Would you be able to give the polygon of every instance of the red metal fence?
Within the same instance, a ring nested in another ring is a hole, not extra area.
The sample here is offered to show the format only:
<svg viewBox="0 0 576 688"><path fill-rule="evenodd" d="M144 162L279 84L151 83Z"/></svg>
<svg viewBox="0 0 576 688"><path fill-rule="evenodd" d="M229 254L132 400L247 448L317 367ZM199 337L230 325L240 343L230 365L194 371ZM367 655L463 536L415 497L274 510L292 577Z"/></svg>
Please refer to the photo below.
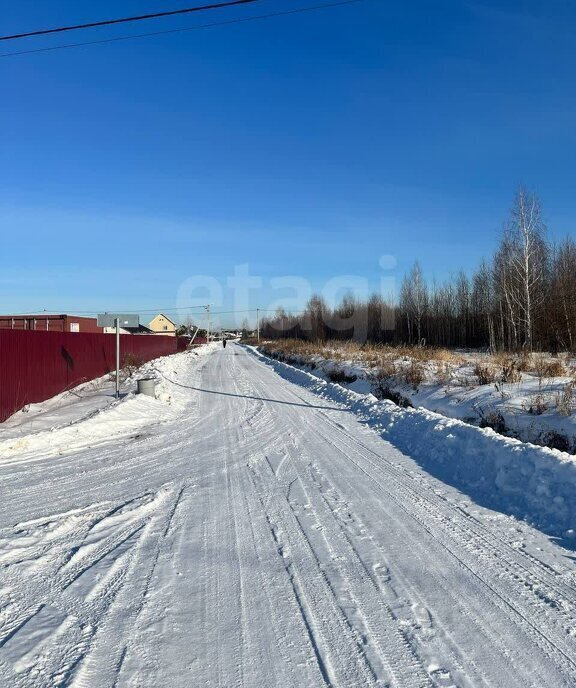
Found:
<svg viewBox="0 0 576 688"><path fill-rule="evenodd" d="M0 423L25 405L46 400L81 383L102 376L115 369L116 336L108 334L45 332L11 330L0 330ZM158 336L122 335L120 339L121 359L127 354L132 354L143 361L148 361L158 357L175 353L185 348L186 340L171 336Z"/></svg>

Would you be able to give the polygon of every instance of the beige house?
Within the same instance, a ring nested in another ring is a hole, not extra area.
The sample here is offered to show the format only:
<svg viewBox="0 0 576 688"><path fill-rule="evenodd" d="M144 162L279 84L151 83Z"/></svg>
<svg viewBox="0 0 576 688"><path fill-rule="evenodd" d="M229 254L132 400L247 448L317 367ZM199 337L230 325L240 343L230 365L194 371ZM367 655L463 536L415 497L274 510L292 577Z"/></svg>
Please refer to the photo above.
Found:
<svg viewBox="0 0 576 688"><path fill-rule="evenodd" d="M176 324L169 318L161 313L156 316L149 322L148 326L155 334L159 334L175 336L176 332Z"/></svg>

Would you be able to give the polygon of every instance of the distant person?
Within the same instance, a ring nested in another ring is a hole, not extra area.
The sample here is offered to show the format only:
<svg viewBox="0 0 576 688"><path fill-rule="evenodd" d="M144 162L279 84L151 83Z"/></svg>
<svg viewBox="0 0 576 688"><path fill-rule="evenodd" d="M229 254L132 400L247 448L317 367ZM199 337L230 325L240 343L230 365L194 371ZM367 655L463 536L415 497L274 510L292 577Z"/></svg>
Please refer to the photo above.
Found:
<svg viewBox="0 0 576 688"><path fill-rule="evenodd" d="M225 339L223 339L223 347L226 348L226 346L227 340Z"/></svg>

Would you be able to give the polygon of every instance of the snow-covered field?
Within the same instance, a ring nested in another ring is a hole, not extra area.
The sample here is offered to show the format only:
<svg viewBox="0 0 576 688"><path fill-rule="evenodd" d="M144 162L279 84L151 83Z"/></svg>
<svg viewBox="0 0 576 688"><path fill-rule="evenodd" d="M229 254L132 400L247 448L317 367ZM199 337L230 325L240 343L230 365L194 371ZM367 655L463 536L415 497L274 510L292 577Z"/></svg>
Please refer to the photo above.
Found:
<svg viewBox="0 0 576 688"><path fill-rule="evenodd" d="M562 528L567 539L574 524L573 461L562 463L561 454L525 445L423 410L405 410L341 388L236 345L209 347L152 362L160 383L158 400L128 395L119 402L65 404L30 410L35 423L19 418L0 430L0 685L10 688L60 686L304 687L431 686L555 687L576 685L576 566L571 553L528 524L503 512L523 514L541 528ZM554 482L562 469L564 486Z"/></svg>

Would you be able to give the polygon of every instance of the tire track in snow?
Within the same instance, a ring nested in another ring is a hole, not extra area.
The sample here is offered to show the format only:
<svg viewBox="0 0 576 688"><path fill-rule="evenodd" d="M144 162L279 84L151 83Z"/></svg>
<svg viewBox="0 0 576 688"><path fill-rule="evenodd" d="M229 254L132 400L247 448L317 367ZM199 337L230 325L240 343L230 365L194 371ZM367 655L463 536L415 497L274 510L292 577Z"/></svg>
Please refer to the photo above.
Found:
<svg viewBox="0 0 576 688"><path fill-rule="evenodd" d="M465 533L460 537L458 550L445 536L444 529L447 525L452 526L451 531L452 536L459 536L458 531L454 527L455 514L453 512L442 521L442 527L432 529L429 525L430 519L434 517L437 506L430 494L425 500L425 507L418 508L418 503L422 496L413 492L413 486L406 486L401 476L395 475L396 467L386 459L378 456L386 465L387 471L386 479L394 482L393 490L359 464L355 456L361 457L374 468L381 471L381 467L370 458L371 450L367 450L356 438L349 437L339 425L327 419L339 438L339 444L350 447L345 455L377 485L380 490L410 517L415 519L431 538L435 540L475 578L489 591L486 604L494 604L511 619L512 623L520 626L523 630L553 661L557 666L561 666L566 675L576 681L576 664L564 642L565 638L559 637L552 627L540 630L546 615L541 612L533 619L512 600L518 586L510 586L509 590L500 590L502 575L506 570L498 566L495 570L488 571L477 565L477 561L467 556L471 533ZM334 440L323 433L324 438L336 447ZM542 680L546 682L546 674L542 674Z"/></svg>
<svg viewBox="0 0 576 688"><path fill-rule="evenodd" d="M278 652L280 659L278 666L273 665L273 672L278 679L270 684L294 688L318 688L325 680L326 676L321 667L321 660L314 645L314 639L310 635L310 630L305 623L305 617L299 600L295 597L293 583L289 568L288 560L289 556L275 536L275 530L263 510L257 508L260 504L259 500L245 498L246 510L251 533L252 550L258 563L255 569L257 580L253 585L253 591L256 596L258 590L263 591L266 598L266 613L271 617L274 639L273 648ZM242 482L245 494L255 495L253 483L249 475L244 474ZM290 652L286 647L290 643Z"/></svg>
<svg viewBox="0 0 576 688"><path fill-rule="evenodd" d="M363 651L361 639L341 610L327 581L311 542L307 537L289 503L288 495L289 486L278 483L269 462L267 475L257 469L259 464L251 460L248 464L253 488L259 498L280 556L285 562L285 568L292 586L293 596L296 601L324 682L330 687L359 685L366 686L377 686L376 677ZM251 435L254 448L260 455L263 446L275 444L274 425L260 416L246 418L244 437ZM239 384L241 391L254 397L254 386L243 370Z"/></svg>
<svg viewBox="0 0 576 688"><path fill-rule="evenodd" d="M507 600L507 595L492 589L490 580L486 581L481 576L479 581L483 587L488 589L491 596L492 604L496 603L500 610L506 614L513 624L518 622L519 615L525 632L534 642L542 648L544 655L548 655L553 663L563 667L564 677L556 676L559 685L567 685L565 675L573 675L573 664L568 653L562 649L562 637L556 637L553 642L549 642L545 633L541 633L537 626L537 620L531 621L513 604L509 606ZM354 436L349 439L345 428L332 420L328 414L319 409L318 414L329 424L330 430L321 423L312 424L310 416L304 415L309 433L321 433L322 440L331 444L337 452L344 452L347 459L366 474L364 467L355 458L363 458L358 446L363 447L362 443ZM379 486L379 490L389 499L394 498L398 507L403 507L404 512L412 516L412 512L406 507L418 502L418 497L411 492L404 489L400 492L403 482L396 482L391 486L386 486L383 482ZM427 503L421 520L417 521L434 540L438 540L442 535L444 528L444 524L439 528L434 528L433 532L424 528L431 509L434 514L435 505ZM294 391L294 385L288 385L289 392L281 398L289 399L292 395L305 404L310 404L304 397ZM385 469L379 464L375 464L381 477L384 469L384 476L388 479L388 470L396 467L387 459ZM475 608L469 618L473 621L483 618L482 610L474 604ZM497 583L502 576L502 570L497 567L489 573ZM466 567L469 575L475 576L476 562L471 561L471 566ZM518 596L518 586L511 586L510 594ZM466 566L463 561L449 549L449 553L457 558L459 565ZM547 618L541 606L537 618ZM470 543L460 542L459 546L466 552L465 546ZM506 658L508 650L505 645L502 649ZM477 626L479 632L483 634L485 629ZM354 479L351 472L350 477L352 488ZM393 494L398 493L402 495L401 504L398 498L398 494ZM303 438L307 432L303 430L300 434ZM469 607L473 600L466 600ZM487 623L490 619L484 618L483 622ZM373 476L368 474L369 479L373 481ZM498 643L491 642L498 648ZM544 673L542 680L546 681ZM347 450L342 449L347 446Z"/></svg>
<svg viewBox="0 0 576 688"><path fill-rule="evenodd" d="M59 544L64 548L53 558L50 577L44 572L20 586L26 591L21 612L27 619L5 638L0 653L7 664L15 667L18 673L6 675L7 685L44 686L48 680L55 686L69 681L90 648L95 634L112 607L120 590L130 576L131 567L138 558L138 549L151 521L169 498L170 490L164 490L153 498L148 494L103 512L100 508L96 518L91 521L78 545L69 549L69 540Z"/></svg>
<svg viewBox="0 0 576 688"><path fill-rule="evenodd" d="M238 448L244 456L252 456L259 451L263 443L273 441L272 414L262 399L254 398L253 387L241 368L234 381L236 392L250 398L249 408L254 408L245 414L242 421L238 426ZM244 669L245 686L253 686L261 677L261 665L254 661L255 655L263 662L268 654L268 663L272 674L276 673L274 664L270 664L270 655L273 651L268 642L257 631L261 621L254 612L254 604L262 590L249 585L250 576L240 575L244 582L242 602L244 633L243 637L251 660ZM250 476L252 461L247 464L238 465L236 469L227 473L235 483L236 498L232 503L239 503L245 506L243 517L234 520L236 529L241 530L247 535L246 524L250 522L250 533L254 539L253 511L250 507L257 498L253 479L245 480L247 467ZM281 565L290 582L292 606L295 602L303 615L302 595L297 592L294 573L286 563L284 554L279 546L267 516L266 518L266 537L268 548L272 539L276 552L276 556L281 558ZM305 659L305 665L312 671L320 670L312 682L307 685L316 687L326 675L326 671L307 623L307 617L303 616L304 623L300 633L307 631L313 653ZM278 678L278 682L271 685L292 685L300 687L307 684L301 663L294 676L295 667L289 656L284 653L285 670ZM268 593L269 605L269 615L278 603L278 582L274 581L274 593ZM244 554L244 548L238 548L239 560L241 571L249 566L251 558ZM278 629L286 626L287 618L276 617L278 621ZM268 575L262 577L264 589L268 590L270 584ZM249 604L244 594L250 587ZM246 537L239 539L245 544ZM292 675L292 684L287 680ZM286 637L294 638L292 633ZM312 657L317 661L310 663ZM256 557L260 556L256 549Z"/></svg>
<svg viewBox="0 0 576 688"><path fill-rule="evenodd" d="M329 686L343 686L356 685L377 686L378 678L374 669L369 663L365 653L361 636L344 613L327 578L324 566L290 502L289 492L292 482L278 484L268 462L262 461L257 465L266 468L259 470L252 462L251 467L253 483L268 519L281 556L289 559L286 567L291 579L297 601L323 676Z"/></svg>
<svg viewBox="0 0 576 688"><path fill-rule="evenodd" d="M132 646L132 638L148 599L148 594L163 546L172 527L185 490L190 487L187 483L171 486L162 509L157 512L146 527L146 532L140 542L131 562L129 574L125 584L116 596L113 604L99 623L93 641L82 657L71 684L75 688L91 688L96 677L108 676L109 685L116 684L121 673L123 663ZM124 630L124 643L119 643L117 636Z"/></svg>
<svg viewBox="0 0 576 688"><path fill-rule="evenodd" d="M576 576L573 572L569 575L572 580L570 584L564 583L558 572L526 551L520 553L494 531L485 525L479 520L456 504L448 502L440 495L435 495L436 504L442 506L450 513L455 509L466 520L476 536L484 539L488 547L496 551L499 559L505 558L510 561L511 565L524 572L525 576L533 579L535 584L540 584L562 597L572 605L576 605L576 591L572 581L576 582ZM386 461L388 468L397 472L400 471L403 477L414 485L421 481L424 487L420 493L426 499L430 499L430 493L426 486L426 479L419 471L409 471L377 455L379 460ZM319 412L329 424L341 433L347 430L320 409ZM309 403L292 389L292 393L304 403ZM525 560L530 560L530 567L526 566Z"/></svg>
<svg viewBox="0 0 576 688"><path fill-rule="evenodd" d="M487 685L479 669L470 658L466 657L467 673L464 669L457 645L437 619L432 619L419 593L409 581L395 568L392 581L391 571L393 567L390 561L390 554L368 529L364 523L351 509L349 504L327 477L312 462L310 469L312 477L318 486L325 502L344 531L362 553L360 556L365 566L372 569L375 579L382 589L384 596L388 599L394 615L399 620L410 625L403 632L413 640L415 652L427 662L432 680L440 686L452 685L452 674L456 676L457 684L461 688L472 685L467 674L471 669L474 676L474 686ZM433 640L439 640L425 631L439 628L443 634L441 648L436 647L433 651L429 646ZM434 661L439 657L444 657L452 671L435 666ZM460 601L453 597L453 607L457 608ZM406 609L406 603L401 600L411 601L410 609ZM450 597L450 590L445 588L446 600ZM418 617L425 620L423 624ZM442 588L440 581L437 587Z"/></svg>
<svg viewBox="0 0 576 688"><path fill-rule="evenodd" d="M370 567L362 559L355 543L347 534L326 502L318 484L310 471L311 460L294 440L285 443L285 461L289 461L291 471L296 477L302 496L301 500L288 499L301 527L307 534L307 539L322 543L328 554L319 560L336 598L342 598L341 607L352 625L357 627L363 638L365 652L375 656L371 662L378 677L382 673L380 666L395 686L431 686L431 682L419 659L401 631L397 620L382 594L381 584ZM294 496L294 487L289 493ZM310 525L305 525L310 521L315 521ZM336 576L331 572L336 569Z"/></svg>
<svg viewBox="0 0 576 688"><path fill-rule="evenodd" d="M326 684L332 687L341 686L377 686L376 678L364 655L361 640L350 625L338 605L319 565L312 546L303 533L293 513L273 500L266 499L266 487L258 482L258 477L254 475L254 486L257 492L261 492L261 504L266 514L280 554L289 559L286 567L308 636L318 662L318 666Z"/></svg>

